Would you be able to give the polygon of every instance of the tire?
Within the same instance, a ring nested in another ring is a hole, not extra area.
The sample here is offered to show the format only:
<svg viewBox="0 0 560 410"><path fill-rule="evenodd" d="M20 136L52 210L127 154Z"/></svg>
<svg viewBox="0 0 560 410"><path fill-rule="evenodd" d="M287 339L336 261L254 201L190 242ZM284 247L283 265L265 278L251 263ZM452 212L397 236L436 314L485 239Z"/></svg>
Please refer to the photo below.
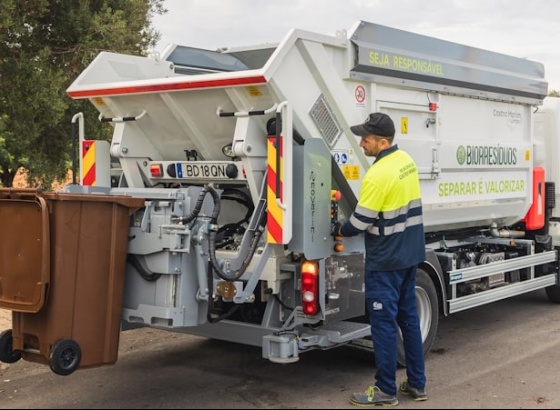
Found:
<svg viewBox="0 0 560 410"><path fill-rule="evenodd" d="M14 363L21 359L21 353L13 351L13 342L12 329L3 331L0 335L0 361L9 364Z"/></svg>
<svg viewBox="0 0 560 410"><path fill-rule="evenodd" d="M560 303L560 285L554 285L545 288L546 294L548 298L551 302L558 303Z"/></svg>
<svg viewBox="0 0 560 410"><path fill-rule="evenodd" d="M64 376L71 374L79 367L82 355L80 346L75 341L67 339L63 339L56 342L51 349L49 360L49 366L54 373Z"/></svg>
<svg viewBox="0 0 560 410"><path fill-rule="evenodd" d="M439 306L437 293L433 282L430 277L422 268L417 269L416 286L416 301L422 336L424 357L428 355L434 343L438 327L439 317ZM401 332L399 331L397 362L401 366L405 368L406 364L404 346Z"/></svg>

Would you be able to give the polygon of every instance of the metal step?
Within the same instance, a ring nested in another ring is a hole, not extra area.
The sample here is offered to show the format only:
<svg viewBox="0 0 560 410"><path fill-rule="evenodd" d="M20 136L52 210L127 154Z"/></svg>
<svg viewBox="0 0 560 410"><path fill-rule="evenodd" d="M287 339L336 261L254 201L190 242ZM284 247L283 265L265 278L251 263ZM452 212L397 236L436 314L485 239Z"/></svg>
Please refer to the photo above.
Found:
<svg viewBox="0 0 560 410"><path fill-rule="evenodd" d="M330 342L338 344L347 342L369 336L371 335L369 323L361 323L345 321L341 321L324 325L319 332L323 332L327 335Z"/></svg>

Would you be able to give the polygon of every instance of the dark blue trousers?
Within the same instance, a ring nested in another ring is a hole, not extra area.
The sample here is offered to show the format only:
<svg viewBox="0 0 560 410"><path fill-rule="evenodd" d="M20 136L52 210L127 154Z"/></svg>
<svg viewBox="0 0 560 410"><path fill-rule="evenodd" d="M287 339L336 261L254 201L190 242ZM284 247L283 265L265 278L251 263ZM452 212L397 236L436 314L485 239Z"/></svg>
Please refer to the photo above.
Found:
<svg viewBox="0 0 560 410"><path fill-rule="evenodd" d="M397 394L396 380L397 358L398 330L400 327L404 343L407 376L410 385L417 388L424 388L426 383L422 339L416 305L415 286L416 272L417 268L413 267L390 271L365 271L365 278L366 301L369 314L376 366L375 385L387 394Z"/></svg>

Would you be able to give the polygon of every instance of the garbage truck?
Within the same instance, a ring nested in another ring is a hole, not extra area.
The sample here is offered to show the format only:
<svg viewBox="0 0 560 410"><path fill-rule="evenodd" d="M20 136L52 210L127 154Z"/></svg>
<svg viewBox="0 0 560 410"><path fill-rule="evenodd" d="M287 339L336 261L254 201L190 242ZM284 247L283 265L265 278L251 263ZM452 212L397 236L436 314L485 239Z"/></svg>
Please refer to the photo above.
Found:
<svg viewBox="0 0 560 410"><path fill-rule="evenodd" d="M295 363L305 351L348 345L366 349L372 347L364 295L364 236L339 239L330 235L332 224L350 217L358 201L362 178L374 159L365 156L350 128L374 112L387 113L396 123L395 143L414 157L421 184L427 259L417 267L416 296L425 354L432 347L441 317L543 288L550 302L560 303L558 248L560 244L560 212L556 206L555 183L559 180L558 151L559 106L551 99L541 63L359 20L349 29L328 35L293 28L280 43L209 50L174 44L145 57L102 51L66 90L71 99L87 99L99 111L98 126L111 127L112 141L86 139L88 126L78 112L71 124L78 151L74 181L55 194L11 191L0 197L0 220L3 206L11 205L13 216L26 201L51 202L95 197L141 200L125 204L125 228L111 227L110 232L126 237L126 249L105 251L122 260L123 281L115 286L120 324L112 333L143 326L261 347L262 357L276 363ZM52 262L44 275L43 306L32 312L21 310L22 291L0 289L0 306L25 315L18 330L5 331L0 338L0 360L14 362L32 348L25 324L55 302ZM67 344L56 346L56 336L44 343L43 356L57 374L69 374L79 367L86 346L66 335ZM405 365L402 339L399 343L399 363ZM12 275L4 263L0 283ZM90 227L84 225L78 238L88 236Z"/></svg>

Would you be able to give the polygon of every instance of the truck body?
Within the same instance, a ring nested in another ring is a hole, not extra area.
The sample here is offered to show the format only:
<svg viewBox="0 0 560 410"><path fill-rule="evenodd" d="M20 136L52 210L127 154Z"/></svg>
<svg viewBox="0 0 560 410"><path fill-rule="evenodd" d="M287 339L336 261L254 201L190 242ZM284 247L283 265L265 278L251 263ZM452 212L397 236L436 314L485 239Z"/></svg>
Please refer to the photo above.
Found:
<svg viewBox="0 0 560 410"><path fill-rule="evenodd" d="M392 117L396 126L395 144L412 155L419 168L428 256L417 272L417 300L425 353L429 352L437 331L439 317L543 288L552 302L560 302L558 251L560 244L560 214L555 205L555 185L560 176L557 160L558 105L548 96L543 64L358 20L350 30L331 36L294 29L279 43L211 51L175 45L149 57L102 52L66 91L71 98L88 100L98 109L100 123L113 128L112 142L87 140L79 117L80 179L62 191L74 195L112 195L144 199L144 205L131 214L122 307L122 329L146 326L262 347L262 357L281 364L296 361L302 352L345 345L370 346L364 295L364 236L338 240L330 235L331 224L349 217L358 200L362 178L374 159L365 156L349 127L362 122L372 112L381 111ZM399 362L404 364L404 351L399 348Z"/></svg>

